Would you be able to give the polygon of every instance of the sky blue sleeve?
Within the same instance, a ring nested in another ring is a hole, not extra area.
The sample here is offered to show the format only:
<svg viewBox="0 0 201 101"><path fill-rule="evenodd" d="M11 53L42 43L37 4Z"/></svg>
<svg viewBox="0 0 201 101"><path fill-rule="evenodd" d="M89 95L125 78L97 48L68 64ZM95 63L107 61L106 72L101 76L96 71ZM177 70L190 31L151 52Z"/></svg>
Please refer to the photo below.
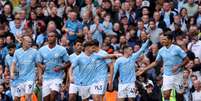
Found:
<svg viewBox="0 0 201 101"><path fill-rule="evenodd" d="M160 55L160 51L159 51L155 60L156 61L161 61L162 60L162 56Z"/></svg>
<svg viewBox="0 0 201 101"><path fill-rule="evenodd" d="M39 52L40 51L36 51L36 58L35 59L36 63L41 63L42 60Z"/></svg>
<svg viewBox="0 0 201 101"><path fill-rule="evenodd" d="M18 61L17 56L17 52L15 52L13 58L12 62L13 62L17 63Z"/></svg>
<svg viewBox="0 0 201 101"><path fill-rule="evenodd" d="M187 56L186 52L179 47L178 46L177 52L179 56L183 59Z"/></svg>
<svg viewBox="0 0 201 101"><path fill-rule="evenodd" d="M147 40L137 52L132 54L132 60L136 60L143 52L143 50L144 52L147 47L148 47L149 43L149 40Z"/></svg>
<svg viewBox="0 0 201 101"><path fill-rule="evenodd" d="M37 63L42 63L43 59L41 52L42 53L41 51L43 51L39 49L37 53L38 53L37 58Z"/></svg>
<svg viewBox="0 0 201 101"><path fill-rule="evenodd" d="M74 67L78 66L79 61L78 63L79 59L79 57L75 58L72 62L71 60L71 64L72 68L76 68Z"/></svg>
<svg viewBox="0 0 201 101"><path fill-rule="evenodd" d="M68 60L69 62L69 56L66 50L63 51L63 56L62 57L63 61L67 62Z"/></svg>
<svg viewBox="0 0 201 101"><path fill-rule="evenodd" d="M4 62L7 67L9 66L8 62L8 58L7 55Z"/></svg>

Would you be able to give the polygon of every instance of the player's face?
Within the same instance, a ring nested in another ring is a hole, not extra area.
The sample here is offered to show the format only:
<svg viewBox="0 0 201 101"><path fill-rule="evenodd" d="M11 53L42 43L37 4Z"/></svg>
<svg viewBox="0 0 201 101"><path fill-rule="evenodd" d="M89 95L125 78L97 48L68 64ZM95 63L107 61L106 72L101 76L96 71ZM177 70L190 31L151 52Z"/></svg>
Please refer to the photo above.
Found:
<svg viewBox="0 0 201 101"><path fill-rule="evenodd" d="M24 37L23 40L23 46L27 48L30 48L32 44L32 39L29 37Z"/></svg>
<svg viewBox="0 0 201 101"><path fill-rule="evenodd" d="M96 52L97 51L97 47L93 45L94 46L90 46L90 49L91 53Z"/></svg>
<svg viewBox="0 0 201 101"><path fill-rule="evenodd" d="M48 36L48 43L51 44L55 44L56 42L56 37L55 33L49 33Z"/></svg>
<svg viewBox="0 0 201 101"><path fill-rule="evenodd" d="M167 46L171 44L172 40L168 39L166 36L163 36L161 40L161 44L164 46Z"/></svg>
<svg viewBox="0 0 201 101"><path fill-rule="evenodd" d="M82 45L82 43L77 42L74 47L76 50L76 51L81 52L83 48Z"/></svg>
<svg viewBox="0 0 201 101"><path fill-rule="evenodd" d="M126 52L129 56L132 55L133 51L132 47L128 47L130 48L125 49L125 54Z"/></svg>
<svg viewBox="0 0 201 101"><path fill-rule="evenodd" d="M9 48L9 55L12 56L13 56L14 52L15 52L15 48L11 48L10 50Z"/></svg>

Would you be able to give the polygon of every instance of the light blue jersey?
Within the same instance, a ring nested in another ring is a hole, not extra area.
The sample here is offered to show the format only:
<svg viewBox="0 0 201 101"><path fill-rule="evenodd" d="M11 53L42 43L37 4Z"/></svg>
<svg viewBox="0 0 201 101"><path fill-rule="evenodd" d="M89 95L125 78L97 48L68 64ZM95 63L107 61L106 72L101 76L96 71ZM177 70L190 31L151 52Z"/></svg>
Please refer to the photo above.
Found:
<svg viewBox="0 0 201 101"><path fill-rule="evenodd" d="M13 60L13 56L11 56L8 54L7 53L5 60L5 64L8 68L11 72L11 67ZM20 80L18 80L18 75L19 77L18 73L19 69L18 71L18 67L16 63L16 68L14 69L18 72L15 73L15 77L13 81L12 79L10 83L11 83L11 86L17 86L20 82Z"/></svg>
<svg viewBox="0 0 201 101"><path fill-rule="evenodd" d="M172 68L176 65L182 64L183 60L187 55L179 46L175 45L172 44L169 48L166 48L165 46L160 49L156 58L156 61L161 61L161 60L163 61L164 75L170 76L173 75ZM178 68L177 73L180 71Z"/></svg>
<svg viewBox="0 0 201 101"><path fill-rule="evenodd" d="M97 60L95 70L96 74L95 78L95 82L103 81L107 81L108 75L108 64L112 62L112 60L110 59L105 59L107 60L101 59L99 60ZM108 53L107 52L103 50L100 50L96 53L95 54L102 57L108 56Z"/></svg>
<svg viewBox="0 0 201 101"><path fill-rule="evenodd" d="M97 56L99 55L94 55L88 56L84 53L81 53L76 60L76 62L75 60L72 64L72 68L73 67L79 66L79 73L80 71L79 75L80 73L79 78L80 76L79 80L79 84L77 85L82 85L86 86L90 85L94 82L94 78L96 74L95 70L96 66L96 63L98 63L97 59L98 60L102 57Z"/></svg>
<svg viewBox="0 0 201 101"><path fill-rule="evenodd" d="M115 77L115 76L118 70L119 72L120 77L119 82L123 84L128 83L134 83L132 82L136 81L135 65L135 63L139 57L148 46L149 42L149 40L147 40L146 43L144 43L140 49L140 50L135 53L131 54L133 55L127 58L125 57L119 57L116 61L114 65L114 70L113 81Z"/></svg>
<svg viewBox="0 0 201 101"><path fill-rule="evenodd" d="M37 64L39 59L38 52L36 49L30 48L24 51L24 49L23 48L19 48L21 49L16 50L14 54L13 60L16 64L17 70L18 68L18 72L19 78L17 79L21 81L21 83L23 82L30 81L34 81L36 76L36 64Z"/></svg>
<svg viewBox="0 0 201 101"><path fill-rule="evenodd" d="M8 53L5 58L5 65L8 67L9 71L12 64L13 60L13 56L10 56Z"/></svg>
<svg viewBox="0 0 201 101"><path fill-rule="evenodd" d="M79 66L78 65L74 67L73 68L72 70L73 74L74 82L75 84L79 84ZM78 55L75 53L72 54L68 57L71 59L69 59L71 63L74 63L79 55Z"/></svg>
<svg viewBox="0 0 201 101"><path fill-rule="evenodd" d="M39 50L40 58L40 62L45 65L45 70L43 75L43 79L45 80L56 79L63 79L64 75L64 71L56 72L55 73L54 68L58 66L62 66L65 61L66 63L69 59L69 57L65 48L59 45L56 45L54 48L50 49L47 44L46 46L41 47Z"/></svg>

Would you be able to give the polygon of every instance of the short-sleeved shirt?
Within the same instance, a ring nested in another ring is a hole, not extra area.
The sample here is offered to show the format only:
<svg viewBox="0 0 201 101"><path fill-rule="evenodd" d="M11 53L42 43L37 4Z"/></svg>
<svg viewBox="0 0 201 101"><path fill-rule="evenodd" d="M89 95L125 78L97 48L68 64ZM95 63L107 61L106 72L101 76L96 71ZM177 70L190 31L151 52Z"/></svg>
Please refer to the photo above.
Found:
<svg viewBox="0 0 201 101"><path fill-rule="evenodd" d="M163 61L164 75L170 76L173 75L172 68L176 65L182 64L183 60L187 55L179 46L173 44L168 48L165 47L165 46L160 49L157 55L156 60L157 61L161 61L161 60ZM178 68L177 73L180 71Z"/></svg>
<svg viewBox="0 0 201 101"><path fill-rule="evenodd" d="M54 48L50 49L47 44L46 46L44 46L39 49L40 59L40 63L44 64L45 66L44 75L43 73L43 78L44 80L57 79L63 79L64 75L64 71L63 70L59 72L55 72L54 69L54 68L59 66L63 66L63 63L69 61L69 57L65 48L59 45L56 45Z"/></svg>
<svg viewBox="0 0 201 101"><path fill-rule="evenodd" d="M32 48L30 48L26 50L23 49L23 48L19 48L21 49L16 50L14 54L13 61L14 62L16 63L16 68L17 66L18 71L17 71L19 76L18 76L19 78L18 79L22 81L20 82L26 82L27 80L30 81L34 81L36 76L36 65L38 62L39 58L38 54L39 55L37 50Z"/></svg>
<svg viewBox="0 0 201 101"><path fill-rule="evenodd" d="M79 81L79 85L82 85L87 86L92 84L93 83L94 83L95 78L94 78L96 74L95 67L96 67L96 63L98 63L97 59L98 60L102 58L101 57L97 55L93 55L95 54L88 56L88 54L87 56L84 52L80 54L76 60L72 63L72 67L80 66L79 67L79 73L80 71L79 75L80 73L79 78L80 76Z"/></svg>

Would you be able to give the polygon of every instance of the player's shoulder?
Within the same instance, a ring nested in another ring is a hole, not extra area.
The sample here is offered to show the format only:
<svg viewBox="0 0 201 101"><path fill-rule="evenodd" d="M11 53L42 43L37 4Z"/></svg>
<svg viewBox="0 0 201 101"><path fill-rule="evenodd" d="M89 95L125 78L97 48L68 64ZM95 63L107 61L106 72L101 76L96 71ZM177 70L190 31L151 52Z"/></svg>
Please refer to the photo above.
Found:
<svg viewBox="0 0 201 101"><path fill-rule="evenodd" d="M15 49L15 54L21 53L23 50L24 49L20 48L16 50Z"/></svg>
<svg viewBox="0 0 201 101"><path fill-rule="evenodd" d="M5 58L6 59L10 57L10 55L8 53Z"/></svg>
<svg viewBox="0 0 201 101"><path fill-rule="evenodd" d="M125 61L125 57L122 56L122 57L117 58L116 62L121 62Z"/></svg>
<svg viewBox="0 0 201 101"><path fill-rule="evenodd" d="M72 54L68 57L73 58L78 58L76 57L80 56L75 53Z"/></svg>
<svg viewBox="0 0 201 101"><path fill-rule="evenodd" d="M56 47L57 49L66 50L65 47L64 47L60 45L56 45Z"/></svg>
<svg viewBox="0 0 201 101"><path fill-rule="evenodd" d="M42 50L47 49L47 45L44 45L46 46L41 46L43 47L39 48L39 51L44 51Z"/></svg>
<svg viewBox="0 0 201 101"><path fill-rule="evenodd" d="M39 51L38 50L34 48L30 48L31 51L35 52Z"/></svg>
<svg viewBox="0 0 201 101"><path fill-rule="evenodd" d="M179 46L175 44L173 44L172 47L177 50L181 50L183 49Z"/></svg>

